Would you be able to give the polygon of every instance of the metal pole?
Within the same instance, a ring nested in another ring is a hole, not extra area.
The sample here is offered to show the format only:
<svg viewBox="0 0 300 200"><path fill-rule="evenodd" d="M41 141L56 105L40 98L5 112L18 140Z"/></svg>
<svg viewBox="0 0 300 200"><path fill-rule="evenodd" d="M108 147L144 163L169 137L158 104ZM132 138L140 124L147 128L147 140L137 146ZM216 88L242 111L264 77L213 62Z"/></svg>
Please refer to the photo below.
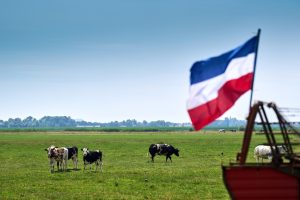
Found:
<svg viewBox="0 0 300 200"><path fill-rule="evenodd" d="M249 111L250 113L252 103L254 83L255 74L256 70L256 66L258 51L259 42L261 29L258 29L257 36L257 42L255 54L254 64L253 75L251 90L250 99Z"/></svg>

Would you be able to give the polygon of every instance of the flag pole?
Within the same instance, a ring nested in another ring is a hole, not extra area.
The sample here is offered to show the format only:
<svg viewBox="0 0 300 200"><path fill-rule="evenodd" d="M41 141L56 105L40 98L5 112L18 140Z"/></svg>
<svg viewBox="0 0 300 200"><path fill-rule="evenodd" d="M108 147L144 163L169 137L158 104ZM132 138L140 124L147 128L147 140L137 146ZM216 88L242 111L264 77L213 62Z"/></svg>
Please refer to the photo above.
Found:
<svg viewBox="0 0 300 200"><path fill-rule="evenodd" d="M256 69L256 65L258 52L259 41L260 37L261 29L258 29L257 36L257 42L256 46L254 63L253 76L251 88L252 88L251 91L250 98L249 113L251 109L253 95L254 83Z"/></svg>

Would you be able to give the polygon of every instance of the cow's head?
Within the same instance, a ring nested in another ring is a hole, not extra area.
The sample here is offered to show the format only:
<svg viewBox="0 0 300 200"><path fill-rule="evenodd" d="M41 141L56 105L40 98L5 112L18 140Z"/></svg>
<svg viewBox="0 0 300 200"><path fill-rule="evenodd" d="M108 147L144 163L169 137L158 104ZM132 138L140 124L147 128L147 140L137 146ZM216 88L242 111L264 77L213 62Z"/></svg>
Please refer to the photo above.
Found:
<svg viewBox="0 0 300 200"><path fill-rule="evenodd" d="M86 156L89 152L88 148L82 148L81 151L83 152L83 156Z"/></svg>
<svg viewBox="0 0 300 200"><path fill-rule="evenodd" d="M51 146L45 149L46 152L47 150L48 158L49 158L53 157L56 153L56 148L58 148L53 145L51 145Z"/></svg>
<svg viewBox="0 0 300 200"><path fill-rule="evenodd" d="M178 149L174 149L174 154L177 156L179 156L179 150Z"/></svg>
<svg viewBox="0 0 300 200"><path fill-rule="evenodd" d="M288 152L288 148L284 145L280 146L278 146L279 153L284 154Z"/></svg>

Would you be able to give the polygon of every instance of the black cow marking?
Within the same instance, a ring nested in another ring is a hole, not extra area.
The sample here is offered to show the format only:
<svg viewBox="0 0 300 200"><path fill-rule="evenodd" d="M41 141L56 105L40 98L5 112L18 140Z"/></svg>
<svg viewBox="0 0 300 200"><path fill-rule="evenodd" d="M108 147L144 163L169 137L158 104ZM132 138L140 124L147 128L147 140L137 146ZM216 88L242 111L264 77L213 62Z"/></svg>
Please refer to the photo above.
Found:
<svg viewBox="0 0 300 200"><path fill-rule="evenodd" d="M68 160L72 159L73 163L73 168L76 169L78 168L78 148L75 146L74 146L70 148L66 148L68 149Z"/></svg>

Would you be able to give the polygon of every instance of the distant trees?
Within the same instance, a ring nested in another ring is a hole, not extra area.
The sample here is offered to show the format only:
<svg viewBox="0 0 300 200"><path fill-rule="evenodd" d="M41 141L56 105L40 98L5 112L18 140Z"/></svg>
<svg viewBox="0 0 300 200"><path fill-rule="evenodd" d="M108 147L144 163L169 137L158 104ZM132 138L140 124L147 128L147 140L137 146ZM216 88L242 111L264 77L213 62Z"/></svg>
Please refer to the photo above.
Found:
<svg viewBox="0 0 300 200"><path fill-rule="evenodd" d="M38 119L37 121L35 118L34 118L30 116L26 118L21 122L23 123L23 127L38 127L39 125Z"/></svg>
<svg viewBox="0 0 300 200"><path fill-rule="evenodd" d="M91 122L81 121L77 121L69 117L63 116L46 116L38 120L30 116L23 120L19 118L10 118L6 121L0 120L0 128L46 128L53 127L51 128L72 127L173 127L190 126L190 124L186 123L185 124L168 122L161 120L149 122L145 121L139 122L135 119L129 120L131 119L120 121L122 122L114 121L106 123Z"/></svg>
<svg viewBox="0 0 300 200"><path fill-rule="evenodd" d="M77 122L77 126L88 127L97 127L95 126L102 127L174 127L191 126L191 124L189 123L177 123L167 122L163 120L154 121L148 122L144 120L141 122L136 121L138 120L132 119L133 120L127 119L129 120L125 120L118 122L119 121L114 121L106 123L89 122L83 121Z"/></svg>
<svg viewBox="0 0 300 200"><path fill-rule="evenodd" d="M225 127L223 128L230 127L237 127L244 126L246 125L246 121L244 120L239 120L235 118L229 118L227 117L223 120L216 120L209 125L208 127Z"/></svg>
<svg viewBox="0 0 300 200"><path fill-rule="evenodd" d="M76 127L76 121L72 119L69 117L63 116L59 117L55 117L45 116L39 120L39 127Z"/></svg>
<svg viewBox="0 0 300 200"><path fill-rule="evenodd" d="M30 116L22 120L19 118L14 118L16 119L10 118L6 121L1 120L0 123L0 127L3 128L35 128L54 127L76 127L76 121L70 118L71 117L61 116L53 116L55 117L46 116L38 120Z"/></svg>
<svg viewBox="0 0 300 200"><path fill-rule="evenodd" d="M77 121L70 117L64 116L45 116L38 120L30 116L22 120L22 119L18 118L10 118L6 121L0 120L0 128L62 128L85 127L105 127L109 128L114 127L157 127L191 127L191 123L175 123L162 120L152 121L148 122L144 119L141 123L134 119L129 119L121 121L113 121L105 123L97 122L89 122L81 120ZM240 129L246 125L246 121L242 120L238 120L234 118L226 118L223 120L217 120L210 124L207 128L221 127L224 128L235 127Z"/></svg>

